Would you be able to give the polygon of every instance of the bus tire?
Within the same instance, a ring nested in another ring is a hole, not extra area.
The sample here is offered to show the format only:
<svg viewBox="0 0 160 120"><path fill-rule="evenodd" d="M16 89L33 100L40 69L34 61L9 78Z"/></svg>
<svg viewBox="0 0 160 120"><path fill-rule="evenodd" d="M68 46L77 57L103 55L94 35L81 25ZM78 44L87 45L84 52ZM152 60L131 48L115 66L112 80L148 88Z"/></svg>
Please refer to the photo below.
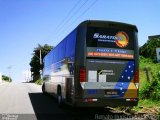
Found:
<svg viewBox="0 0 160 120"><path fill-rule="evenodd" d="M62 106L62 97L61 88L62 87L58 86L57 93L57 102L59 106Z"/></svg>
<svg viewBox="0 0 160 120"><path fill-rule="evenodd" d="M45 85L43 83L42 88L42 92L45 94L46 93L45 89Z"/></svg>

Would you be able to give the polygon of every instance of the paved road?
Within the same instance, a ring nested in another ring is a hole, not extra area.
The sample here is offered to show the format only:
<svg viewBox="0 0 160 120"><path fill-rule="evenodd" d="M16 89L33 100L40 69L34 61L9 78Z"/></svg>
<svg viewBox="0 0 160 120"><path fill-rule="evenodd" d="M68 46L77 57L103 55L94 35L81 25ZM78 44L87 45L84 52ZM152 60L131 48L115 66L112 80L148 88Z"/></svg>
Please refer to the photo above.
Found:
<svg viewBox="0 0 160 120"><path fill-rule="evenodd" d="M21 83L17 84L11 83L5 83L7 84L0 85L0 112L1 116L0 118L7 119L7 117L14 118L30 120L34 120L39 119L37 120L46 119L57 119L57 120L61 118L62 119L66 118L71 119L73 118L74 119L82 118L83 116L88 119L91 118L95 119L94 118L94 115L89 115L87 114L88 110L87 110L85 109L76 109L69 107L66 106L63 108L58 107L58 106L55 99L52 97L51 96L42 94L41 87L41 86L31 83ZM91 111L93 110L89 110L90 112Z"/></svg>
<svg viewBox="0 0 160 120"><path fill-rule="evenodd" d="M91 108L93 109L87 108L74 108L66 106L62 108L58 107L58 106L55 99L51 96L42 94L41 90L41 86L36 85L32 83L21 83L17 84L11 83L5 83L7 84L0 85L0 119L5 120L54 120L59 120L59 119L63 120L67 119L68 120L83 120L81 119L90 120L101 120L105 118L112 118L113 116L118 118L118 114L114 114L105 109ZM121 114L121 118L126 116Z"/></svg>

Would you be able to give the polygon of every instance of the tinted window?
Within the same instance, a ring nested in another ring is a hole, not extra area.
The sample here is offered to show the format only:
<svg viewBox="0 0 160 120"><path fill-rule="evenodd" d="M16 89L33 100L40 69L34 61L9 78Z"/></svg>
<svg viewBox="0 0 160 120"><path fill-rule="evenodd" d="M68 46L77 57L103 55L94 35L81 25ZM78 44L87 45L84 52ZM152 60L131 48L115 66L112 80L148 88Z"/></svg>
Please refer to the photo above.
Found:
<svg viewBox="0 0 160 120"><path fill-rule="evenodd" d="M104 47L111 48L126 49L133 50L134 48L134 31L122 29L108 28L89 27L87 31L87 37L86 39L87 47Z"/></svg>

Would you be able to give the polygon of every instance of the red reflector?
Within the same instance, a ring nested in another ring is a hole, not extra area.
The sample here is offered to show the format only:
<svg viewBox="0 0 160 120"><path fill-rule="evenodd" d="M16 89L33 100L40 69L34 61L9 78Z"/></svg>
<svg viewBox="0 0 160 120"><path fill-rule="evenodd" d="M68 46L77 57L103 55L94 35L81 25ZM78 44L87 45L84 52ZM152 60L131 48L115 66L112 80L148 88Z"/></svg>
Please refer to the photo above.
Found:
<svg viewBox="0 0 160 120"><path fill-rule="evenodd" d="M134 81L135 83L139 83L139 71L137 71L139 70L135 71L134 77Z"/></svg>
<svg viewBox="0 0 160 120"><path fill-rule="evenodd" d="M86 69L85 68L81 68L80 71L80 82L86 82Z"/></svg>
<svg viewBox="0 0 160 120"><path fill-rule="evenodd" d="M137 101L137 100L133 98L130 98L126 99L126 101Z"/></svg>
<svg viewBox="0 0 160 120"><path fill-rule="evenodd" d="M134 101L133 97L132 99L131 97L130 101Z"/></svg>
<svg viewBox="0 0 160 120"><path fill-rule="evenodd" d="M93 99L87 99L88 102L93 102Z"/></svg>

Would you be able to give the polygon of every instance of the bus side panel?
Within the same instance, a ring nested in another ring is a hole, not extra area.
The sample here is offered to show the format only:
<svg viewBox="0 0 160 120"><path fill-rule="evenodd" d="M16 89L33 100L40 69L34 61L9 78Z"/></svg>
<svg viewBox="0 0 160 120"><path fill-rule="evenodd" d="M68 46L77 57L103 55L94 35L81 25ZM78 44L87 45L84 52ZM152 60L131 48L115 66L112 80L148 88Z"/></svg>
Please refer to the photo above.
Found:
<svg viewBox="0 0 160 120"><path fill-rule="evenodd" d="M62 41L53 49L52 49L50 53L48 53L44 59L44 69L43 76L47 78L45 82L46 92L53 94L57 94L57 86L60 85L61 87L63 98L67 97L66 96L66 88L65 83L67 78L73 78L74 70L75 53L75 49L76 39L77 30L76 29L72 32Z"/></svg>

